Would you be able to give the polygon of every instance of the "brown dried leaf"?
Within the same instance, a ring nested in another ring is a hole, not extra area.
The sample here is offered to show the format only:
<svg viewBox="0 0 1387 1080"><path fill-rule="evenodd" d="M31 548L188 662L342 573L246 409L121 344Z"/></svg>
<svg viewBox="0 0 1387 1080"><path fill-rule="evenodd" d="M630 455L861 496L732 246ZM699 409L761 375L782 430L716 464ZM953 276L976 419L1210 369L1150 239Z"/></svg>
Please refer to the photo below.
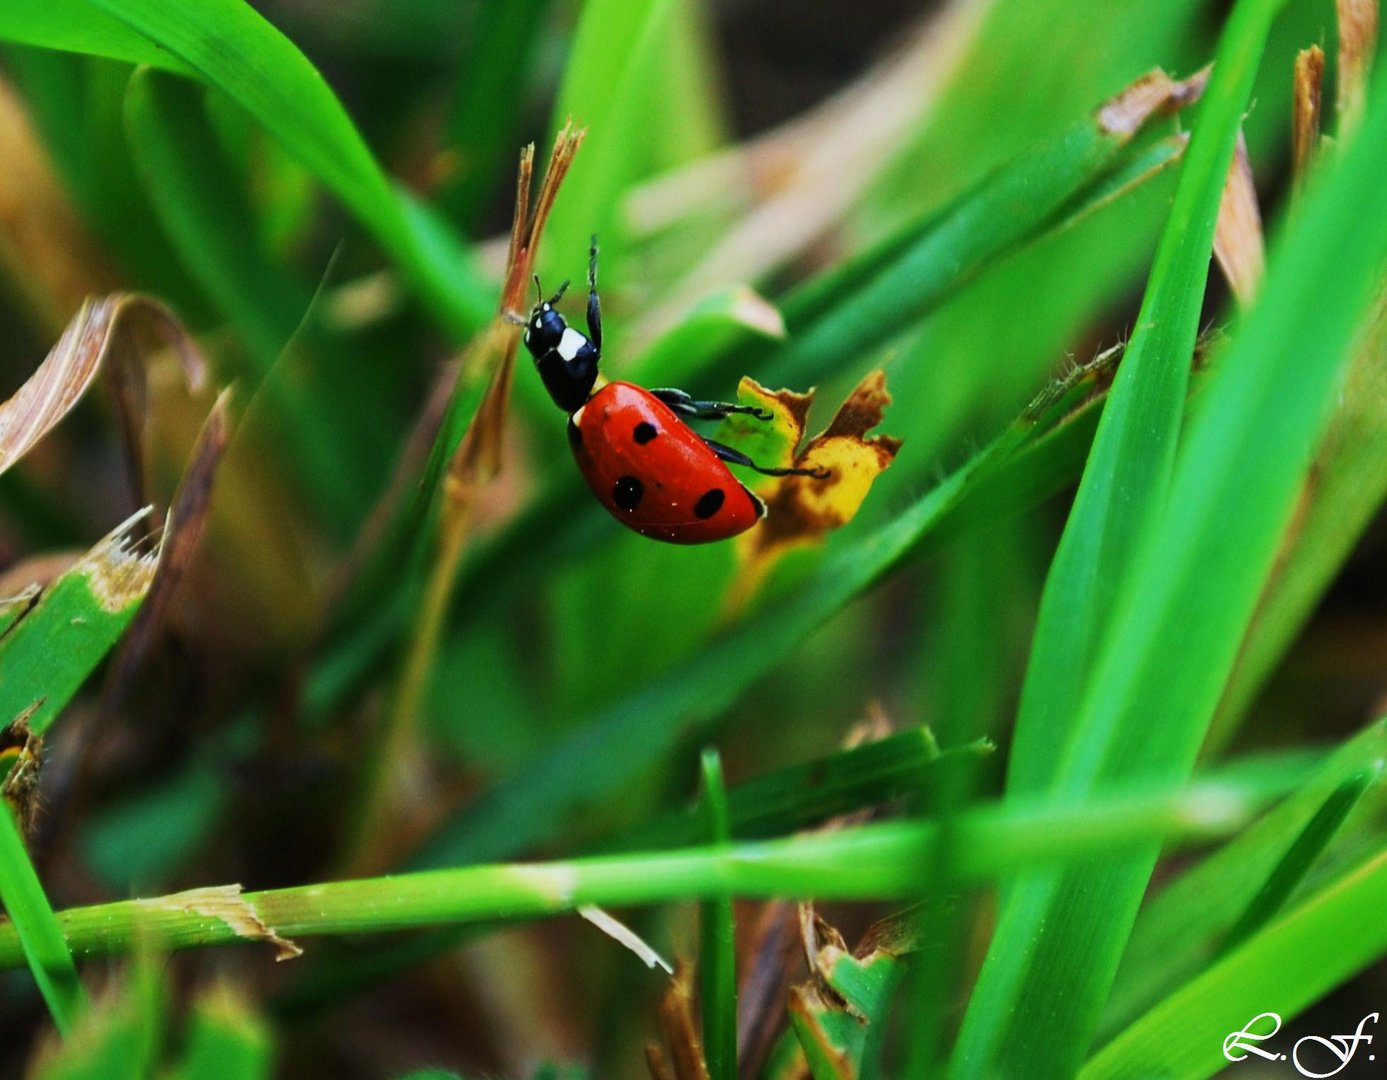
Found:
<svg viewBox="0 0 1387 1080"><path fill-rule="evenodd" d="M469 373L492 371L481 402L448 461L441 483L436 545L397 692L387 718L381 753L370 761L357 817L362 824L350 841L343 872L354 874L378 872L388 863L397 836L396 822L406 802L412 781L405 765L413 752L413 724L437 647L458 567L471 537L473 512L481 489L497 475L502 463L507 409L515 359L525 318L518 308L523 305L537 247L557 193L586 132L567 126L557 135L533 214L529 203L533 169L533 146L522 150L507 266L499 310L465 355L448 411L459 401L457 388Z"/></svg>
<svg viewBox="0 0 1387 1080"><path fill-rule="evenodd" d="M1366 105L1367 93L1378 36L1378 0L1336 0L1336 10L1339 32L1338 51L1337 135L1340 140L1349 137L1361 121Z"/></svg>
<svg viewBox="0 0 1387 1080"><path fill-rule="evenodd" d="M689 964L681 960L659 1005L659 1021L665 1050L672 1065L674 1080L710 1080L697 1027L693 1013L692 974Z"/></svg>
<svg viewBox="0 0 1387 1080"><path fill-rule="evenodd" d="M43 761L43 739L31 732L27 719L42 705L40 700L0 731L0 794L13 812L22 834L26 839L32 836L41 806L41 796L38 780Z"/></svg>
<svg viewBox="0 0 1387 1080"><path fill-rule="evenodd" d="M1320 144L1322 121L1322 91L1325 59L1323 51L1317 44L1298 52L1294 67L1292 130L1292 171L1297 190L1302 187L1312 165Z"/></svg>
<svg viewBox="0 0 1387 1080"><path fill-rule="evenodd" d="M574 131L570 123L557 135L532 217L528 208L533 168L533 145L527 147L521 156L508 260L500 312L477 342L464 369L477 365L491 368L493 373L479 408L450 462L445 491L449 516L467 516L477 485L493 478L500 469L507 407L534 256L560 186L585 135L585 130Z"/></svg>
<svg viewBox="0 0 1387 1080"><path fill-rule="evenodd" d="M1155 114L1169 115L1199 100L1207 84L1211 68L1207 66L1186 79L1173 81L1163 70L1156 68L1132 83L1098 108L1096 118L1103 133L1131 137Z"/></svg>
<svg viewBox="0 0 1387 1080"><path fill-rule="evenodd" d="M206 375L203 361L176 317L157 301L135 294L118 293L85 302L41 365L9 400L0 405L0 474L20 459L74 407L91 385L107 358L126 365L127 372L141 372L130 346L134 341L124 336L139 324L150 327L179 351L190 386L197 389Z"/></svg>
<svg viewBox="0 0 1387 1080"><path fill-rule="evenodd" d="M265 922L251 901L244 897L241 884L196 888L151 899L132 901L136 907L157 911L187 912L219 921L229 928L237 937L248 940L262 940L276 947L276 960L281 961L302 955L303 950L291 940L283 937Z"/></svg>
<svg viewBox="0 0 1387 1080"><path fill-rule="evenodd" d="M1257 195L1245 138L1240 130L1236 143L1234 156L1224 186L1217 219L1213 244L1215 257L1235 297L1243 307L1249 306L1255 297L1265 270L1264 236Z"/></svg>
<svg viewBox="0 0 1387 1080"><path fill-rule="evenodd" d="M662 1048L658 1043L651 1041L645 1045L645 1054L648 1071L652 1080L676 1080L666 1059Z"/></svg>
<svg viewBox="0 0 1387 1080"><path fill-rule="evenodd" d="M737 997L737 1018L739 1042L738 1064L744 1074L757 1075L784 1024L783 1003L791 980L798 972L795 962L801 951L797 949L796 907L791 901L774 900L766 903L758 914L752 935L750 956Z"/></svg>

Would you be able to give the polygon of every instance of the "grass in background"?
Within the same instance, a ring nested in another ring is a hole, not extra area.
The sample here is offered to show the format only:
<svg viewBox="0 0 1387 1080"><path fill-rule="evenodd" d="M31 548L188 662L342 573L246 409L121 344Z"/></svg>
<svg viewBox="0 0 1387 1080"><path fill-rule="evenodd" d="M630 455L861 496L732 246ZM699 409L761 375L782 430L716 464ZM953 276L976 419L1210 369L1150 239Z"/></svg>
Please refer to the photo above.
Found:
<svg viewBox="0 0 1387 1080"><path fill-rule="evenodd" d="M737 140L728 105L749 77L713 45L736 19L755 20L801 62L860 19L846 7L821 27L777 24L773 5L711 13L693 0L260 6L159 0L0 1L0 200L0 268L16 332L0 342L0 365L18 388L88 296L139 289L166 304L207 355L211 388L184 387L166 350L141 336L110 375L115 411L93 394L39 442L0 419L0 553L0 703L48 742L15 762L5 794L17 811L41 757L42 810L0 851L0 958L33 974L6 984L5 1031L41 1076L403 1075L423 1061L463 1075L637 1076L659 1028L661 1075L761 1076L998 1075L1208 1075L1225 1065L1222 1037L1269 1010L1289 1024L1317 1002L1348 1032L1384 985L1381 672L1368 660L1384 611L1376 578L1344 620L1310 614L1357 582L1351 560L1381 501L1383 216L1374 210L1387 147L1387 93L1370 87L1373 4L1240 0L1226 17L1197 2L1134 2L1080 15L1060 0L954 0L880 36L899 47L867 74L827 67L838 90L786 124ZM906 443L854 522L778 564L748 605L733 545L672 549L619 530L581 488L555 412L524 362L511 388L497 313L526 305L496 257L521 143L547 147L569 117L587 131L534 255L545 285L581 276L589 234L601 233L606 373L728 398L742 374L836 399L883 365L894 401L881 427ZM173 509L163 565L102 686L87 680L137 607L66 615L84 563L61 578L41 555L84 549L145 502ZM1206 282L1215 222L1240 130L1273 223L1261 293L1238 313ZM1294 53L1341 32L1320 119L1330 134L1309 175L1284 184ZM648 950L700 964L681 1000L636 959ZM567 915L588 904L621 909L610 937ZM1332 642L1342 666L1316 668L1299 634ZM421 632L418 597L450 580Z"/></svg>

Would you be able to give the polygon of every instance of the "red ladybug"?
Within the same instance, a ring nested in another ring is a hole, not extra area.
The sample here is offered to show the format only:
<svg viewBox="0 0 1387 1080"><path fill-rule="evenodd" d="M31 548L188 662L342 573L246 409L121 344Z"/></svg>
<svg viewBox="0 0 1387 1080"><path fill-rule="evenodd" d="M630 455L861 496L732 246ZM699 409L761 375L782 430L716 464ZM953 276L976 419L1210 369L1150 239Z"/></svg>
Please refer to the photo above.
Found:
<svg viewBox="0 0 1387 1080"><path fill-rule="evenodd" d="M733 475L724 462L741 465L766 475L827 475L811 469L762 468L737 450L699 435L685 423L685 419L713 420L738 412L768 421L771 414L749 406L696 400L677 388L648 390L625 381L598 385L601 342L600 304L596 288L597 247L594 237L589 264L588 336L569 326L555 308L568 286L566 280L549 300L544 300L536 277L538 299L529 317L523 339L555 404L569 414L567 433L579 469L599 501L618 521L644 536L676 544L696 544L726 539L750 529L765 513L765 504Z"/></svg>

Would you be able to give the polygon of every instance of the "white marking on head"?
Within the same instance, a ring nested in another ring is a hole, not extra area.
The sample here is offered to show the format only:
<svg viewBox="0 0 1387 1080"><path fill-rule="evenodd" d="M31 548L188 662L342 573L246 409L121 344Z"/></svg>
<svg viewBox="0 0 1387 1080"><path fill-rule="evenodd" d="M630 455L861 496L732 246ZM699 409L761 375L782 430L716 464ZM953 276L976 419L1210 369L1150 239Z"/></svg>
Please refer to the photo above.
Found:
<svg viewBox="0 0 1387 1080"><path fill-rule="evenodd" d="M579 332L570 327L566 327L557 346L557 350L561 358L567 362L573 360L581 349L587 343L587 339Z"/></svg>
<svg viewBox="0 0 1387 1080"><path fill-rule="evenodd" d="M571 414L570 421L576 426L581 426L584 411L586 407L585 405Z"/></svg>

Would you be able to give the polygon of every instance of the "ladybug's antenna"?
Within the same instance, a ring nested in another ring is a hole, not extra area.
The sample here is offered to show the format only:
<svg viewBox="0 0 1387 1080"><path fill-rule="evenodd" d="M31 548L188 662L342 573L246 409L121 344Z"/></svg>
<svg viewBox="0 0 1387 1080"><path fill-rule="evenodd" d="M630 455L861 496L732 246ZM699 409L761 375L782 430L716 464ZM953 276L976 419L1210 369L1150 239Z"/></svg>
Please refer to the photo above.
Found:
<svg viewBox="0 0 1387 1080"><path fill-rule="evenodd" d="M533 276L533 280L536 288L537 300L537 306L543 302L543 294L539 276L536 272Z"/></svg>
<svg viewBox="0 0 1387 1080"><path fill-rule="evenodd" d="M560 285L554 295L549 299L548 303L552 306L558 303L565 293L570 283L566 278Z"/></svg>

